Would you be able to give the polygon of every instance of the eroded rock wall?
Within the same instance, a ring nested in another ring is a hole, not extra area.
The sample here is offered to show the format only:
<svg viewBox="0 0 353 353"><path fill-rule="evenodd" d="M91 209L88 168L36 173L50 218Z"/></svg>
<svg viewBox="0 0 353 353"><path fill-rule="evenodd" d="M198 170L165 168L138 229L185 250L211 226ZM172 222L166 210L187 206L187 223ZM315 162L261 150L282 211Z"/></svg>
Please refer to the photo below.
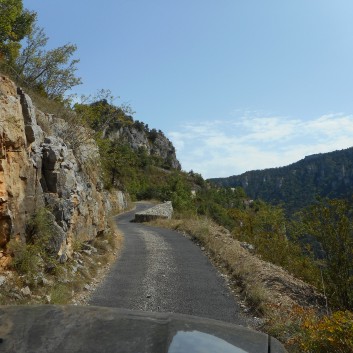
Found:
<svg viewBox="0 0 353 353"><path fill-rule="evenodd" d="M95 166L97 159L97 148L92 140L85 142L80 153L81 161L61 138L44 133L37 123L36 117L40 114L42 119L46 118L51 125L56 123L53 117L38 111L32 103L31 98L6 77L0 77L0 247L4 248L11 238L17 238L24 242L26 226L30 218L39 208L47 207L54 216L56 225L60 231L54 249L60 258L64 259L70 256L72 243L76 240L83 241L90 240L108 229L108 220L112 213L127 207L126 195L118 190L110 193L102 189L102 184ZM83 158L90 168L83 168Z"/></svg>

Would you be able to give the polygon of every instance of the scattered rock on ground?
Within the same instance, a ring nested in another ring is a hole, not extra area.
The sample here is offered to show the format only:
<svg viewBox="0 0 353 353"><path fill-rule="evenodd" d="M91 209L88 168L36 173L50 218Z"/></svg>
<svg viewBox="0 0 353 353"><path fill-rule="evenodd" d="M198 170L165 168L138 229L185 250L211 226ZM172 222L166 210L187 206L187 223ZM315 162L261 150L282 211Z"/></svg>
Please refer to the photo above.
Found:
<svg viewBox="0 0 353 353"><path fill-rule="evenodd" d="M21 293L25 296L31 296L32 293L29 287L27 286L21 289Z"/></svg>

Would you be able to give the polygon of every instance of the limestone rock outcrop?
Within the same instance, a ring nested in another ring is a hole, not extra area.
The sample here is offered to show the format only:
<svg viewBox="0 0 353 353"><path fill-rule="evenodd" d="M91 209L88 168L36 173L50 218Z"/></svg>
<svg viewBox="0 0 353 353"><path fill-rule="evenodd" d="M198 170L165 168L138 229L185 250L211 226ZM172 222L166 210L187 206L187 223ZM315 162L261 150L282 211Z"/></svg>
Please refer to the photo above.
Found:
<svg viewBox="0 0 353 353"><path fill-rule="evenodd" d="M177 160L175 148L169 139L164 135L162 131L158 131L154 129L150 130L144 126L142 127L136 122L134 124L122 126L118 121L116 124L105 131L105 137L108 137L112 140L123 140L129 144L135 151L142 147L146 152L149 155L161 158L164 162L164 166L168 169L174 169L181 170L181 163Z"/></svg>
<svg viewBox="0 0 353 353"><path fill-rule="evenodd" d="M87 141L81 147L80 159L63 139L44 132L37 122L38 116L55 130L55 124L62 124L61 119L39 112L32 103L31 98L6 77L0 77L0 248L5 248L7 243L13 238L25 241L26 226L33 215L39 209L45 207L52 213L59 231L60 236L55 243L55 251L61 259L70 256L72 243L76 240L83 241L91 240L108 229L108 219L112 211L121 210L127 207L126 195L120 191L108 192L102 189L102 183L95 167L94 157L97 153L97 149L93 140ZM84 168L83 163L85 157L85 165L90 164L90 168Z"/></svg>

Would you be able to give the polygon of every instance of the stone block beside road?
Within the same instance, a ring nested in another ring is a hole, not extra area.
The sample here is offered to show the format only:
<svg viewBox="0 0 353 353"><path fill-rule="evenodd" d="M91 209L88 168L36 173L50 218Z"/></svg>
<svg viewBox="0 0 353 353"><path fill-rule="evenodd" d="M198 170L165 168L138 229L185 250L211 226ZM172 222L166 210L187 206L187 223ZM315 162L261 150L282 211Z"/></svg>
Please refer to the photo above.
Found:
<svg viewBox="0 0 353 353"><path fill-rule="evenodd" d="M147 222L156 219L160 218L171 219L173 213L173 209L172 202L170 201L166 201L166 202L159 204L144 211L136 213L134 221L137 222Z"/></svg>

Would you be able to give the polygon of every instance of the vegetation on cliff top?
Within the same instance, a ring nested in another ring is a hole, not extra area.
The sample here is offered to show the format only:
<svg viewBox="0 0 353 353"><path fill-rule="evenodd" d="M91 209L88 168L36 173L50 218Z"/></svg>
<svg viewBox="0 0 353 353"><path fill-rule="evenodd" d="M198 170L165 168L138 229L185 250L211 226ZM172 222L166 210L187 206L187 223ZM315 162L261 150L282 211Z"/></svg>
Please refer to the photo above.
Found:
<svg viewBox="0 0 353 353"><path fill-rule="evenodd" d="M353 193L353 147L348 149L309 156L295 163L284 167L250 171L237 176L231 176L227 178L214 178L209 180L217 186L230 187L242 186L251 199L261 199L276 205L282 204L288 215L292 214L296 211L311 204L315 201L316 196L335 198L349 198Z"/></svg>
<svg viewBox="0 0 353 353"><path fill-rule="evenodd" d="M73 87L81 83L81 79L75 74L79 60L72 58L76 50L76 46L70 43L47 51L48 38L43 29L38 27L36 23L36 13L28 10L24 9L22 0L0 0L0 70L4 73L8 73L18 82L22 85L40 92L47 97L58 100L64 100L64 94Z"/></svg>

